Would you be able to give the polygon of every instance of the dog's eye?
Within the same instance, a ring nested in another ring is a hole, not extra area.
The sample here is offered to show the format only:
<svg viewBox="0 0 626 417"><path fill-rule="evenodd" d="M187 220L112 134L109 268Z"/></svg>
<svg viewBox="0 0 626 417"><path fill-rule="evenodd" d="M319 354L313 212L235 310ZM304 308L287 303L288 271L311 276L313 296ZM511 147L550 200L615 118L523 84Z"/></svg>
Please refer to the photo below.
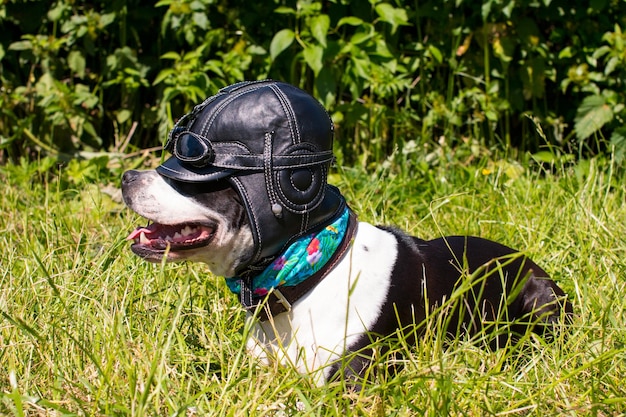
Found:
<svg viewBox="0 0 626 417"><path fill-rule="evenodd" d="M223 180L215 180L217 181L212 181L200 184L201 186L201 192L208 192L206 193L221 191L227 189L231 187L229 183L227 181Z"/></svg>
<svg viewBox="0 0 626 417"><path fill-rule="evenodd" d="M166 180L172 188L174 188L178 193L189 196L194 196L200 194L208 194L221 191L231 187L229 183L225 180L219 180L200 183L191 183L174 180L166 178Z"/></svg>

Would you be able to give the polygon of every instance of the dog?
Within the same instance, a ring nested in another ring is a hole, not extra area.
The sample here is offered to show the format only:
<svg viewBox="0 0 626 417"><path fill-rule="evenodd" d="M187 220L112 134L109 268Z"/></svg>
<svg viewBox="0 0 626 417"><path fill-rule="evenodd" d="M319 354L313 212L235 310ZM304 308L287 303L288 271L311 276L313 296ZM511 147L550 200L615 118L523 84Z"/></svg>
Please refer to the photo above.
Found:
<svg viewBox="0 0 626 417"><path fill-rule="evenodd" d="M311 95L286 83L268 80L240 83L224 88L180 119L170 133L165 149L174 154L155 170L124 172L122 180L123 199L128 207L151 222L148 226L136 228L130 235L132 252L150 262L204 262L214 274L222 276L255 322L247 349L263 363L274 361L291 364L321 384L339 376L352 379L365 377L372 359L371 342L373 337L387 337L401 331L414 343L418 343L425 322L430 314L442 315L442 330L453 335L463 333L474 335L496 327L495 323L510 323L504 338L497 334L491 342L497 345L529 328L539 333L548 332L564 318L574 313L566 295L543 269L525 256L504 245L478 237L450 236L425 241L396 229L358 221L338 189L326 183L332 156L333 124L325 110Z"/></svg>

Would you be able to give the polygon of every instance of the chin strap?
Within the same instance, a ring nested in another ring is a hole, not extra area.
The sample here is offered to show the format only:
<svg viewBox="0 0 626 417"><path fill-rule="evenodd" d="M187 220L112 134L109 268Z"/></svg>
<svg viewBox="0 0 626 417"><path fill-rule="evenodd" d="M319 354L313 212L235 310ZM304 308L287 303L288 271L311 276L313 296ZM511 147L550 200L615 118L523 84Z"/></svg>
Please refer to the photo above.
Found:
<svg viewBox="0 0 626 417"><path fill-rule="evenodd" d="M298 250L294 248L294 244L256 275L249 274L243 277L226 278L226 282L231 291L237 294L241 303L246 310L253 312L258 309L258 318L262 321L266 321L273 316L290 311L292 305L325 278L328 274L344 256L350 247L357 229L358 223L356 215L346 207L346 212L337 220L324 228L316 235L310 235L304 248L299 251L299 259L295 259L293 255L298 255ZM320 268L313 268L309 266L319 255L320 251L316 250L320 240L324 240L324 232L338 234L337 227L343 228L343 236L333 252L325 259L319 259ZM277 274L277 270L284 272L283 277ZM307 266L297 268L298 264ZM292 256L288 256L291 249ZM341 224L345 215L345 221Z"/></svg>

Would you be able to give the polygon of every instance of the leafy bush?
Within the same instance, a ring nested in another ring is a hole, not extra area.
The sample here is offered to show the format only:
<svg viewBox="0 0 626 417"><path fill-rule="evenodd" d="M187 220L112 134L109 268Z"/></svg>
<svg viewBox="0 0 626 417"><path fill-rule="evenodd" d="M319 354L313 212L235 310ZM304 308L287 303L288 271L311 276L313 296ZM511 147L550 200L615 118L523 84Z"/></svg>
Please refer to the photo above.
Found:
<svg viewBox="0 0 626 417"><path fill-rule="evenodd" d="M0 159L14 160L43 151L62 159L89 151L125 152L130 148L158 147L174 120L203 98L236 81L269 77L288 81L314 93L329 110L337 124L339 157L347 163L381 162L396 149L428 149L439 146L455 148L477 142L484 147L517 148L535 153L543 144L580 157L614 149L619 162L626 153L624 73L624 34L626 3L616 0L581 1L549 0L485 0L479 5L469 0L373 1L365 2L299 0L274 1L272 6L234 0L161 0L153 4L138 1L7 0L0 5L0 82ZM401 160L412 152L396 153Z"/></svg>

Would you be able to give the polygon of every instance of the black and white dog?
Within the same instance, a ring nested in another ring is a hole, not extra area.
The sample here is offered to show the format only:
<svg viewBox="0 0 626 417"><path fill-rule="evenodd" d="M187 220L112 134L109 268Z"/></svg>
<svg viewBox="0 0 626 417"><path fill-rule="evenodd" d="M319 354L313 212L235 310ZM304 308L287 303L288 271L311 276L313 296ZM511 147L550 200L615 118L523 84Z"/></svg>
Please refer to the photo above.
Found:
<svg viewBox="0 0 626 417"><path fill-rule="evenodd" d="M337 189L326 184L327 169L332 159L332 124L323 108L309 95L289 85L272 81L235 84L208 99L179 121L171 133L166 149L174 155L154 171L126 171L122 181L124 202L152 224L135 230L130 236L133 252L149 261L193 261L206 263L214 273L235 281L240 300L257 322L248 344L250 352L265 362L275 360L294 365L300 372L311 373L320 384L334 376L347 354L368 348L373 336L388 336L403 328L415 342L421 326L430 312L445 315L443 331L475 334L501 321L511 322L510 332L523 331L529 323L540 332L573 311L564 293L538 265L508 247L477 237L449 236L428 241L407 235L399 230L356 221L351 211L343 235L330 258L302 281L277 285L259 294L256 279L296 242L314 236L349 210ZM351 376L364 375L369 359L366 353L352 356L344 371Z"/></svg>

